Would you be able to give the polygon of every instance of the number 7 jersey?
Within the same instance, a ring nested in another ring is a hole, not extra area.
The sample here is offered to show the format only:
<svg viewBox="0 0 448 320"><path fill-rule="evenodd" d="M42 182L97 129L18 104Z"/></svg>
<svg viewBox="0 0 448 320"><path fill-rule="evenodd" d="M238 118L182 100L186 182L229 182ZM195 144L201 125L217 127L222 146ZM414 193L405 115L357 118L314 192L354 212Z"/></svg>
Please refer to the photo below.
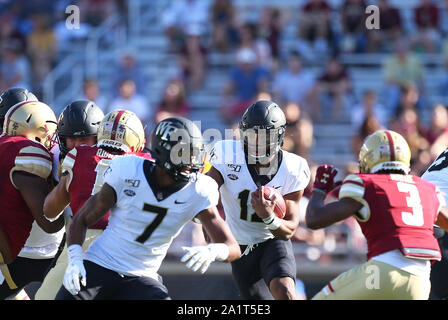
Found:
<svg viewBox="0 0 448 320"><path fill-rule="evenodd" d="M217 183L211 178L200 173L196 174L196 180L180 186L168 195L162 190L155 189L152 173L155 167L154 162L132 155L125 155L112 159L108 168L104 173L104 181L116 191L116 204L111 210L108 225L104 231L91 245L84 255L86 259L121 274L131 276L146 276L158 280L157 272L173 239L180 233L184 225L191 220L199 213L204 210L217 205L219 196Z"/></svg>
<svg viewBox="0 0 448 320"><path fill-rule="evenodd" d="M441 255L439 245L433 234L433 226L441 207L446 205L444 199L435 185L416 176L396 174L350 174L344 180L339 193L339 199L346 198L351 198L363 204L362 208L355 216L367 241L368 250L367 257L369 259L383 253L398 249L407 257L433 260L440 260Z"/></svg>

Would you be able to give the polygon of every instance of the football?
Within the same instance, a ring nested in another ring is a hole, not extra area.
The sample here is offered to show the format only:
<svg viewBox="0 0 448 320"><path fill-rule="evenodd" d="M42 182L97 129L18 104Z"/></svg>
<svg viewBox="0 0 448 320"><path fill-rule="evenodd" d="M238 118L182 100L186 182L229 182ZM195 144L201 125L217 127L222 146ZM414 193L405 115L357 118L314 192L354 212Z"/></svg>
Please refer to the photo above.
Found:
<svg viewBox="0 0 448 320"><path fill-rule="evenodd" d="M278 218L282 218L285 216L286 212L286 205L285 201L283 197L277 189L265 186L263 187L264 193L264 197L265 199L273 201L275 203L274 212Z"/></svg>

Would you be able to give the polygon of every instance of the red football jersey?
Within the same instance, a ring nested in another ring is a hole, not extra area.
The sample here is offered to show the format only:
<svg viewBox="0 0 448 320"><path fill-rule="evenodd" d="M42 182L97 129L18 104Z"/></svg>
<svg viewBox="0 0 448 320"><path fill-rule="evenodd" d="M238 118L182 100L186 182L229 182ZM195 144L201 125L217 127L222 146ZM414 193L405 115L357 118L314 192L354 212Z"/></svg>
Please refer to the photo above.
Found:
<svg viewBox="0 0 448 320"><path fill-rule="evenodd" d="M368 251L367 255L368 259L391 250L400 249L405 256L417 258L440 260L441 255L439 245L433 234L433 226L441 206L440 195L435 185L416 176L393 174L350 174L344 181L339 194L339 198L349 197L361 202L364 206L357 216L358 222L367 241Z"/></svg>
<svg viewBox="0 0 448 320"><path fill-rule="evenodd" d="M107 152L103 149L96 146L91 146L83 145L74 148L67 154L62 164L62 172L68 172L70 176L68 189L70 196L70 206L74 216L88 199L92 195L99 191L104 183L102 179L105 168L107 169L110 160L116 156ZM89 228L94 229L105 229L108 223L110 211ZM150 155L146 153L126 153L133 154L150 159Z"/></svg>
<svg viewBox="0 0 448 320"><path fill-rule="evenodd" d="M52 167L52 158L50 153L44 146L39 143L20 136L9 136L3 133L0 137L0 199L1 203L0 210L0 228L7 236L11 253L14 259L23 247L30 233L34 217L21 195L18 189L13 185L12 178L13 171L20 171L25 172L47 179L51 173Z"/></svg>

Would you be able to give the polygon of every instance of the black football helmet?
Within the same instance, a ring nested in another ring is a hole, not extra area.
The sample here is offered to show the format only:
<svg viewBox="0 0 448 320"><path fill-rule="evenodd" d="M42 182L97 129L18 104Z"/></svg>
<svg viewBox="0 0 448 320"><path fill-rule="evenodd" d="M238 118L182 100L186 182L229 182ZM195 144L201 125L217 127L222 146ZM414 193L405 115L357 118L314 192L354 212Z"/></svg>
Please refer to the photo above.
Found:
<svg viewBox="0 0 448 320"><path fill-rule="evenodd" d="M70 151L66 144L66 138L69 137L74 138L79 137L96 136L98 130L99 124L104 117L103 111L93 102L89 100L76 100L66 106L60 115L58 120L57 131L57 136L62 158Z"/></svg>
<svg viewBox="0 0 448 320"><path fill-rule="evenodd" d="M286 126L286 118L282 109L274 102L266 100L259 100L253 104L245 111L239 124L240 136L243 143L244 149L249 161L255 163L265 163L269 162L271 158L279 152L283 142Z"/></svg>
<svg viewBox="0 0 448 320"><path fill-rule="evenodd" d="M190 181L193 175L203 167L205 158L205 150L201 132L197 126L190 120L182 117L172 117L163 120L156 125L151 134L150 151L151 156L155 159L157 165L166 170L175 181L182 182Z"/></svg>
<svg viewBox="0 0 448 320"><path fill-rule="evenodd" d="M28 101L38 101L37 97L31 92L24 88L10 88L3 92L0 96L0 131L2 130L4 119L7 112L10 108L18 103Z"/></svg>

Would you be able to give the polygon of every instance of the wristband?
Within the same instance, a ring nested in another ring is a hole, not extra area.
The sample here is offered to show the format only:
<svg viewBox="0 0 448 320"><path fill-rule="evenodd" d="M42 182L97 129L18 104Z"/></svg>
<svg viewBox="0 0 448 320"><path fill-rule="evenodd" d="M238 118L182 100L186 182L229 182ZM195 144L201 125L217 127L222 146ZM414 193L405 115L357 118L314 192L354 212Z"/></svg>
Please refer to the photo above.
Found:
<svg viewBox="0 0 448 320"><path fill-rule="evenodd" d="M82 247L78 244L73 244L68 247L68 255L69 261L82 261L83 259L83 251Z"/></svg>
<svg viewBox="0 0 448 320"><path fill-rule="evenodd" d="M282 224L282 220L275 215L273 213L272 215L268 217L263 219L263 221L266 225L269 230L274 230L278 229L281 225Z"/></svg>

